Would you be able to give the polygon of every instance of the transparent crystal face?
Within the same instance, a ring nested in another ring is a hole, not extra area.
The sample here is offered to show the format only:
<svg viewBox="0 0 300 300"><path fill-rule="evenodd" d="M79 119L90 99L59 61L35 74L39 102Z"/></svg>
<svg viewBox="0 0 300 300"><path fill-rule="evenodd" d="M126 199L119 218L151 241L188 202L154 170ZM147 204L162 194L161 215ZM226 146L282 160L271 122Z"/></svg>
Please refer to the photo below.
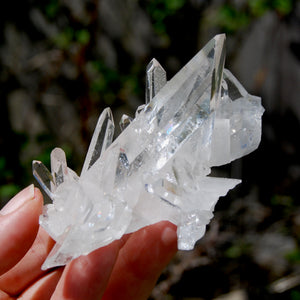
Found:
<svg viewBox="0 0 300 300"><path fill-rule="evenodd" d="M193 248L197 240L204 235L206 226L213 216L213 210L219 198L240 183L239 179L217 178L209 176L211 167L226 164L233 160L251 152L258 147L261 135L261 117L264 111L260 98L249 95L233 75L224 68L225 49L224 51L225 35L217 35L185 66L169 81L166 81L166 72L154 58L149 64L146 71L146 104L138 107L134 120L124 114L119 122L122 132L113 142L114 124L110 108L105 109L100 116L91 141L80 177L67 166L65 155L61 149L55 148L51 154L51 173L41 162L33 161L33 174L54 203L46 205L40 219L40 224L57 243L44 263L43 269L65 264L71 260L108 244L125 234L162 220L168 220L178 226L178 248L187 250Z"/></svg>

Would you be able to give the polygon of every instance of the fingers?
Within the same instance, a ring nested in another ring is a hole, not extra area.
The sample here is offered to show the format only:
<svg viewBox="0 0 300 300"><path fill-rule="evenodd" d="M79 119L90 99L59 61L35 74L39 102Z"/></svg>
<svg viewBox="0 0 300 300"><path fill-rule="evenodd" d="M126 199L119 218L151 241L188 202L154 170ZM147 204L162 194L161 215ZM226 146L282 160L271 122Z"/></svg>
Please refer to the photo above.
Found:
<svg viewBox="0 0 300 300"><path fill-rule="evenodd" d="M83 300L81 299L92 300L101 299L108 282L112 270L118 255L119 249L119 241L116 241L109 245L96 250L86 256L82 256L76 259L66 266L62 276L52 297L51 300Z"/></svg>
<svg viewBox="0 0 300 300"><path fill-rule="evenodd" d="M0 211L0 245L1 243L0 252L0 275L4 273L11 268L24 256L31 246L37 234L39 226L38 219L42 211L43 200L40 192L31 185L18 194Z"/></svg>
<svg viewBox="0 0 300 300"><path fill-rule="evenodd" d="M45 260L53 246L54 242L44 230L44 229L40 227L36 238L32 246L23 258L8 272L0 276L0 288L11 295L17 295L34 281L41 276L46 272L41 270L41 266Z"/></svg>
<svg viewBox="0 0 300 300"><path fill-rule="evenodd" d="M22 294L18 299L19 300L49 300L54 291L63 271L63 268L59 268L46 275L37 281L24 292Z"/></svg>
<svg viewBox="0 0 300 300"><path fill-rule="evenodd" d="M0 300L13 300L13 298L12 298L7 294L4 292L0 290Z"/></svg>
<svg viewBox="0 0 300 300"><path fill-rule="evenodd" d="M176 227L168 222L161 222L147 227L127 236L122 240L96 250L88 255L79 257L64 268L60 268L52 271L48 274L40 270L41 265L51 249L54 243L44 230L40 229L38 234L38 218L42 211L43 200L40 191L30 186L14 197L0 212L0 243L6 247L0 247L0 274L6 273L0 277L0 300L12 299L8 296L16 295L26 288L20 299L49 299L52 293L52 300L100 299L104 293L104 300L115 299L133 299L138 300L147 299L160 273L169 261L177 251Z"/></svg>
<svg viewBox="0 0 300 300"><path fill-rule="evenodd" d="M138 300L147 299L151 292L160 274L165 267L177 251L177 241L176 226L166 221L165 221L143 228L132 234L128 239L126 243L120 251L118 258L110 279L108 286L102 299L105 300L112 300L116 299L129 300L133 299Z"/></svg>

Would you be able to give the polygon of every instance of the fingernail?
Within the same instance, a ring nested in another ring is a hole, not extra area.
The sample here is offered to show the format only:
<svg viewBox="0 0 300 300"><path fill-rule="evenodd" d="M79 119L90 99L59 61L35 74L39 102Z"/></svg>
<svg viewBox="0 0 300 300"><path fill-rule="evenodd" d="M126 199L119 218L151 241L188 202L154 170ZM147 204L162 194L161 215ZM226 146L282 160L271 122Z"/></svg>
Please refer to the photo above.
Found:
<svg viewBox="0 0 300 300"><path fill-rule="evenodd" d="M31 185L24 189L11 199L3 208L0 212L0 214L5 215L6 215L15 211L19 208L26 202L31 200L34 199L34 186L32 183Z"/></svg>
<svg viewBox="0 0 300 300"><path fill-rule="evenodd" d="M167 227L163 230L161 238L164 245L167 246L171 245L171 244L176 242L177 240L177 235L176 230L173 229L169 227Z"/></svg>

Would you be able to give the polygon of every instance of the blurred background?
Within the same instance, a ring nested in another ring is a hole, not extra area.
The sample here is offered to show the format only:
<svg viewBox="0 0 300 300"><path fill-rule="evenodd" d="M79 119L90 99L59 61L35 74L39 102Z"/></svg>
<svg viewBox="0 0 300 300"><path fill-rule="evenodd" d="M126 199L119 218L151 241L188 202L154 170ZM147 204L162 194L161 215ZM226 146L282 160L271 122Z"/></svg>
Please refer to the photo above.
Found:
<svg viewBox="0 0 300 300"><path fill-rule="evenodd" d="M144 102L145 67L154 56L167 71L168 80L216 34L225 32L227 36L227 48L226 67L230 69L250 93L261 96L266 111L263 117L263 135L259 149L241 160L219 169L219 174L243 179L242 184L217 204L215 217L209 226L206 234L193 251L179 252L160 278L150 299L231 299L236 300L259 299L300 299L300 204L299 200L300 172L300 98L300 2L295 0L75 0L25 0L21 1L11 0L0 10L0 198L1 207L18 191L33 182L31 163L33 159L41 160L49 167L50 151L57 146L65 150L70 167L79 172L95 125L100 112L109 105L112 109L117 125L123 112L133 117L136 107Z"/></svg>

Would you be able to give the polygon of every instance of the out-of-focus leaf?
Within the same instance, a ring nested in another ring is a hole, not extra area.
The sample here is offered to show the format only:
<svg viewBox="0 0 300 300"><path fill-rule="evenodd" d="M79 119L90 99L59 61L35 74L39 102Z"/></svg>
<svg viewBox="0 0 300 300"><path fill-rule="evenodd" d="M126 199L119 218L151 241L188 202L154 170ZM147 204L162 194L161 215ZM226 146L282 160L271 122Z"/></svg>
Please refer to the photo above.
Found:
<svg viewBox="0 0 300 300"><path fill-rule="evenodd" d="M66 28L65 30L61 32L53 38L53 41L56 46L61 49L67 49L70 45L72 41L74 34L74 30L71 28Z"/></svg>
<svg viewBox="0 0 300 300"><path fill-rule="evenodd" d="M250 9L251 14L256 17L262 16L264 14L268 11L273 10L277 11L278 13L282 15L286 15L290 13L292 11L293 7L293 1L291 0L248 0L248 5Z"/></svg>
<svg viewBox="0 0 300 300"><path fill-rule="evenodd" d="M76 31L75 36L76 36L76 40L81 44L85 45L89 43L90 39L90 34L88 30L83 29L81 30Z"/></svg>
<svg viewBox="0 0 300 300"><path fill-rule="evenodd" d="M52 19L55 18L58 13L59 9L59 4L57 0L51 0L46 6L45 8L45 12L48 18Z"/></svg>
<svg viewBox="0 0 300 300"><path fill-rule="evenodd" d="M172 16L182 8L186 2L185 0L171 0L173 1L165 0L160 0L156 1L145 1L146 3L146 9L153 21L153 25L156 32L161 35L163 36L167 34L166 31L165 19L169 16Z"/></svg>
<svg viewBox="0 0 300 300"><path fill-rule="evenodd" d="M287 15L288 14L292 11L293 5L293 4L292 0L274 0L274 7L277 11L283 15Z"/></svg>
<svg viewBox="0 0 300 300"><path fill-rule="evenodd" d="M0 157L0 172L2 173L5 167L6 162L5 157Z"/></svg>
<svg viewBox="0 0 300 300"><path fill-rule="evenodd" d="M291 300L300 300L300 291L296 290L292 290L290 294L291 294Z"/></svg>
<svg viewBox="0 0 300 300"><path fill-rule="evenodd" d="M20 190L18 186L14 184L7 184L0 187L0 198L10 198L12 197Z"/></svg>
<svg viewBox="0 0 300 300"><path fill-rule="evenodd" d="M291 263L295 264L299 264L300 262L300 250L298 249L295 250L286 254L286 259Z"/></svg>
<svg viewBox="0 0 300 300"><path fill-rule="evenodd" d="M271 9L270 5L268 5L268 1L264 0L249 0L248 3L250 10L251 14L256 17L262 16L264 13Z"/></svg>
<svg viewBox="0 0 300 300"><path fill-rule="evenodd" d="M226 4L221 7L220 8L217 14L217 22L224 32L231 34L245 27L250 23L251 19L249 15L246 12L237 10L234 6Z"/></svg>

